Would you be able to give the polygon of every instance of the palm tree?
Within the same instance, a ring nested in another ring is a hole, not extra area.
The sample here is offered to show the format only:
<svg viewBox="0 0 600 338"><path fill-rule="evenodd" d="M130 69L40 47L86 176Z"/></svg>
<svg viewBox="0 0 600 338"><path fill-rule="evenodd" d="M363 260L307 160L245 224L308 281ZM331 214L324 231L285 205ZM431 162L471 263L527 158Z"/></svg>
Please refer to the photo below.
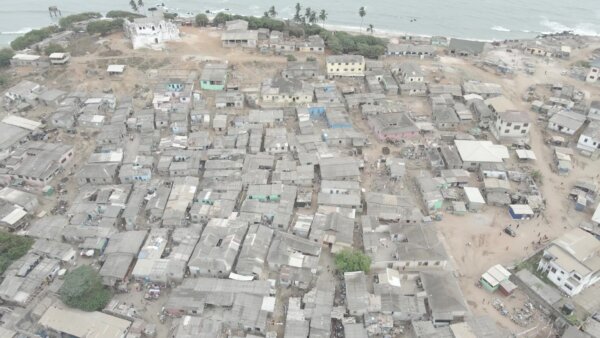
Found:
<svg viewBox="0 0 600 338"><path fill-rule="evenodd" d="M309 18L308 20L310 24L315 24L318 20L316 11L311 11L310 16L309 14Z"/></svg>
<svg viewBox="0 0 600 338"><path fill-rule="evenodd" d="M371 34L372 36L374 32L374 29L373 31L374 27L373 24L369 24L367 30L368 33L369 31Z"/></svg>
<svg viewBox="0 0 600 338"><path fill-rule="evenodd" d="M358 13L361 18L361 22L360 29L362 30L363 21L365 16L366 16L366 10L364 6L361 6Z"/></svg>
<svg viewBox="0 0 600 338"><path fill-rule="evenodd" d="M266 10L263 14L263 18L269 18L269 12L267 11Z"/></svg>
<svg viewBox="0 0 600 338"><path fill-rule="evenodd" d="M278 13L277 12L275 8L275 6L271 6L268 11L269 16L272 17L276 17Z"/></svg>
<svg viewBox="0 0 600 338"><path fill-rule="evenodd" d="M138 11L138 7L135 1L136 0L130 0L129 5L130 3L131 8L135 11Z"/></svg>
<svg viewBox="0 0 600 338"><path fill-rule="evenodd" d="M300 22L301 20L301 14L300 16L301 7L300 3L296 3L295 8L295 14L293 18L294 21L296 22Z"/></svg>
<svg viewBox="0 0 600 338"><path fill-rule="evenodd" d="M305 8L305 15L303 17L303 21L305 25L307 21L309 21L311 13L312 13L312 11L310 7L306 7L308 8Z"/></svg>
<svg viewBox="0 0 600 338"><path fill-rule="evenodd" d="M319 20L321 20L323 24L323 28L324 28L325 22L328 16L327 12L323 9L322 9L319 14Z"/></svg>
<svg viewBox="0 0 600 338"><path fill-rule="evenodd" d="M138 0L137 4L138 8L144 7L144 3L143 0Z"/></svg>

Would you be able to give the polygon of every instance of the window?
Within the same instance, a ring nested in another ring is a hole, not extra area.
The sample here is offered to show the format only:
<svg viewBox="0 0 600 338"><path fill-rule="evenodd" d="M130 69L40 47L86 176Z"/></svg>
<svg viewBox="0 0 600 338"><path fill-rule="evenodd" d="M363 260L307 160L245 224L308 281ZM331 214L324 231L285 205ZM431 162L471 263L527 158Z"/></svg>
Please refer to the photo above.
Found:
<svg viewBox="0 0 600 338"><path fill-rule="evenodd" d="M552 266L551 271L552 273L556 273L557 269L553 267Z"/></svg>
<svg viewBox="0 0 600 338"><path fill-rule="evenodd" d="M513 124L511 122L507 122L506 126L507 125L509 127Z"/></svg>
<svg viewBox="0 0 600 338"><path fill-rule="evenodd" d="M529 123L525 123L524 122L523 127L528 127L529 125Z"/></svg>
<svg viewBox="0 0 600 338"><path fill-rule="evenodd" d="M507 129L505 130L505 134L507 134L511 131L508 129Z"/></svg>
<svg viewBox="0 0 600 338"><path fill-rule="evenodd" d="M526 131L524 128L522 131L521 129L521 134L525 134L526 132Z"/></svg>
<svg viewBox="0 0 600 338"><path fill-rule="evenodd" d="M513 129L515 130L519 130L521 127L522 126L516 125L515 125Z"/></svg>
<svg viewBox="0 0 600 338"><path fill-rule="evenodd" d="M581 277L579 275L575 274L573 276L576 280L580 281L581 279Z"/></svg>
<svg viewBox="0 0 600 338"><path fill-rule="evenodd" d="M573 289L569 284L564 284L565 287L570 290L574 290Z"/></svg>
<svg viewBox="0 0 600 338"><path fill-rule="evenodd" d="M586 143L588 142L588 138L584 138L583 142L584 140L584 143Z"/></svg>

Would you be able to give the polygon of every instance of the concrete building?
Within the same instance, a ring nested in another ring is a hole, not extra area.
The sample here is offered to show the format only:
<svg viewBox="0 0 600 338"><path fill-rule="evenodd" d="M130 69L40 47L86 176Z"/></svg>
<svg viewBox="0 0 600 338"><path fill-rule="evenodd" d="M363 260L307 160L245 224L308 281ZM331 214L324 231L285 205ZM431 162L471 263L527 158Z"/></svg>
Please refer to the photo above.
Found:
<svg viewBox="0 0 600 338"><path fill-rule="evenodd" d="M33 186L45 186L63 169L67 167L73 157L73 147L69 145L38 142L31 142L11 154L12 164L8 167L12 169L9 173L12 179L16 181L20 181Z"/></svg>
<svg viewBox="0 0 600 338"><path fill-rule="evenodd" d="M600 75L600 58L590 62L590 69L587 74L586 78L586 82L595 82L599 81Z"/></svg>
<svg viewBox="0 0 600 338"><path fill-rule="evenodd" d="M571 111L561 110L550 117L547 127L548 129L569 135L574 135L583 125L586 119L584 115Z"/></svg>
<svg viewBox="0 0 600 338"><path fill-rule="evenodd" d="M327 66L327 76L331 78L336 77L365 77L365 60L363 56L357 55L333 55L331 56L327 56L326 62Z"/></svg>
<svg viewBox="0 0 600 338"><path fill-rule="evenodd" d="M449 44L448 49L451 55L462 56L477 56L483 53L485 49L485 42L479 41L461 39L451 38Z"/></svg>
<svg viewBox="0 0 600 338"><path fill-rule="evenodd" d="M344 279L346 290L347 308L351 316L361 316L367 313L369 306L369 294L367 290L367 279L363 271L356 271L354 272L348 272L344 273Z"/></svg>
<svg viewBox="0 0 600 338"><path fill-rule="evenodd" d="M219 219L215 218L210 220L206 226L191 258L188 264L189 269L192 275L197 276L210 276L223 278L228 276L232 270L248 228L248 223L243 221L227 219Z"/></svg>
<svg viewBox="0 0 600 338"><path fill-rule="evenodd" d="M421 57L432 57L436 55L436 49L434 46L428 45L401 44L395 44L391 43L387 45L386 51L386 55L391 56L398 56Z"/></svg>
<svg viewBox="0 0 600 338"><path fill-rule="evenodd" d="M258 43L258 31L254 30L227 30L229 31L224 31L221 35L222 46L228 48L236 47L251 48L256 48Z"/></svg>
<svg viewBox="0 0 600 338"><path fill-rule="evenodd" d="M205 65L200 77L200 87L204 90L221 90L225 89L227 78L228 64L211 64L213 63Z"/></svg>
<svg viewBox="0 0 600 338"><path fill-rule="evenodd" d="M131 321L120 318L96 311L92 312L86 312L78 310L66 308L60 308L56 306L50 306L45 312L39 320L39 325L58 337L93 338L123 338L129 330L131 325Z"/></svg>
<svg viewBox="0 0 600 338"><path fill-rule="evenodd" d="M594 155L599 152L600 146L600 121L593 120L583 130L580 135L577 145L577 149L583 150L588 152Z"/></svg>
<svg viewBox="0 0 600 338"><path fill-rule="evenodd" d="M545 249L541 260L538 265L538 269L547 275L548 279L558 287L562 291L571 296L577 295L586 288L591 286L600 280L600 241L593 235L581 229L577 228L568 232L550 243L550 245Z"/></svg>
<svg viewBox="0 0 600 338"><path fill-rule="evenodd" d="M288 61L286 68L282 72L282 77L288 79L294 78L299 79L308 79L317 77L320 73L319 65L317 61Z"/></svg>
<svg viewBox="0 0 600 338"><path fill-rule="evenodd" d="M164 42L179 40L179 28L175 23L165 20L162 12L158 11L154 11L149 17L137 18L132 21L124 20L124 28L125 36L131 40L133 49L148 48L164 48Z"/></svg>
<svg viewBox="0 0 600 338"><path fill-rule="evenodd" d="M431 320L434 326L443 326L452 324L458 321L462 321L466 316L470 314L468 307L461 291L458 282L451 271L429 271L420 273L421 282L426 293L430 312Z"/></svg>
<svg viewBox="0 0 600 338"><path fill-rule="evenodd" d="M381 114L368 117L368 122L377 138L382 141L387 141L398 142L404 139L408 139L413 138L419 135L419 129L411 119L405 113L390 113L388 114Z"/></svg>
<svg viewBox="0 0 600 338"><path fill-rule="evenodd" d="M483 164L498 163L503 163L503 160L509 158L508 149L502 145L496 145L489 141L455 140L455 145L463 165L463 169L475 169Z"/></svg>
<svg viewBox="0 0 600 338"><path fill-rule="evenodd" d="M531 123L529 116L526 112L510 111L502 111L496 113L494 124L490 130L498 142L509 141L528 140Z"/></svg>

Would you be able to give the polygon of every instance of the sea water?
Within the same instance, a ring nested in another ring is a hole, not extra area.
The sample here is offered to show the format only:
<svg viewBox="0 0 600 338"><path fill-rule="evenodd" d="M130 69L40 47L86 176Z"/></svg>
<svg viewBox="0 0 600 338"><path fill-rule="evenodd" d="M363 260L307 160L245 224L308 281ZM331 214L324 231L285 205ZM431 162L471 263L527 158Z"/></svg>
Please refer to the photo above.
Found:
<svg viewBox="0 0 600 338"><path fill-rule="evenodd" d="M404 33L429 36L438 35L483 40L494 40L535 37L541 33L552 33L568 30L581 35L600 36L600 0L579 0L575 1L555 0L328 0L301 0L302 14L307 6L319 13L322 8L328 12L328 18L325 23L325 27L356 30L373 24L375 32L396 33ZM128 0L2 0L0 10L0 45L7 45L15 38L31 29L58 22L50 17L47 6L56 5L64 16L86 11L96 11L104 13L110 10L130 10ZM274 5L280 18L292 18L296 1L250 0L169 0L149 1L145 0L145 8L164 4L169 11L186 15L193 15L210 11L214 13L221 11L239 14L261 16L270 6ZM366 16L361 20L357 12L362 5L366 8Z"/></svg>

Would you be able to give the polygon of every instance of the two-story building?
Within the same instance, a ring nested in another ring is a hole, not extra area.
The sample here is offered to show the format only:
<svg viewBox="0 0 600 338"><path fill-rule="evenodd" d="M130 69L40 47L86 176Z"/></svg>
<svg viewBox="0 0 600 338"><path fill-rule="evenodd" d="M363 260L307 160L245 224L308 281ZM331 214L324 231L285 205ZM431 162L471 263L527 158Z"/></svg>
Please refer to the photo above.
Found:
<svg viewBox="0 0 600 338"><path fill-rule="evenodd" d="M544 251L543 255L538 265L538 270L547 275L548 279L558 287L562 291L571 296L577 295L586 288L591 286L600 279L600 241L593 235L581 229L577 228L566 233L552 242Z"/></svg>
<svg viewBox="0 0 600 338"><path fill-rule="evenodd" d="M599 80L600 76L600 58L595 60L590 63L590 69L586 77L586 82L596 82Z"/></svg>
<svg viewBox="0 0 600 338"><path fill-rule="evenodd" d="M505 111L503 112L499 112L495 114L495 120L491 131L494 136L499 142L517 140L527 140L529 135L529 131L531 123L529 116L526 112L512 111Z"/></svg>
<svg viewBox="0 0 600 338"><path fill-rule="evenodd" d="M363 56L359 55L331 55L333 56L328 56L326 61L327 65L327 74L329 78L336 77L365 77L365 60Z"/></svg>

